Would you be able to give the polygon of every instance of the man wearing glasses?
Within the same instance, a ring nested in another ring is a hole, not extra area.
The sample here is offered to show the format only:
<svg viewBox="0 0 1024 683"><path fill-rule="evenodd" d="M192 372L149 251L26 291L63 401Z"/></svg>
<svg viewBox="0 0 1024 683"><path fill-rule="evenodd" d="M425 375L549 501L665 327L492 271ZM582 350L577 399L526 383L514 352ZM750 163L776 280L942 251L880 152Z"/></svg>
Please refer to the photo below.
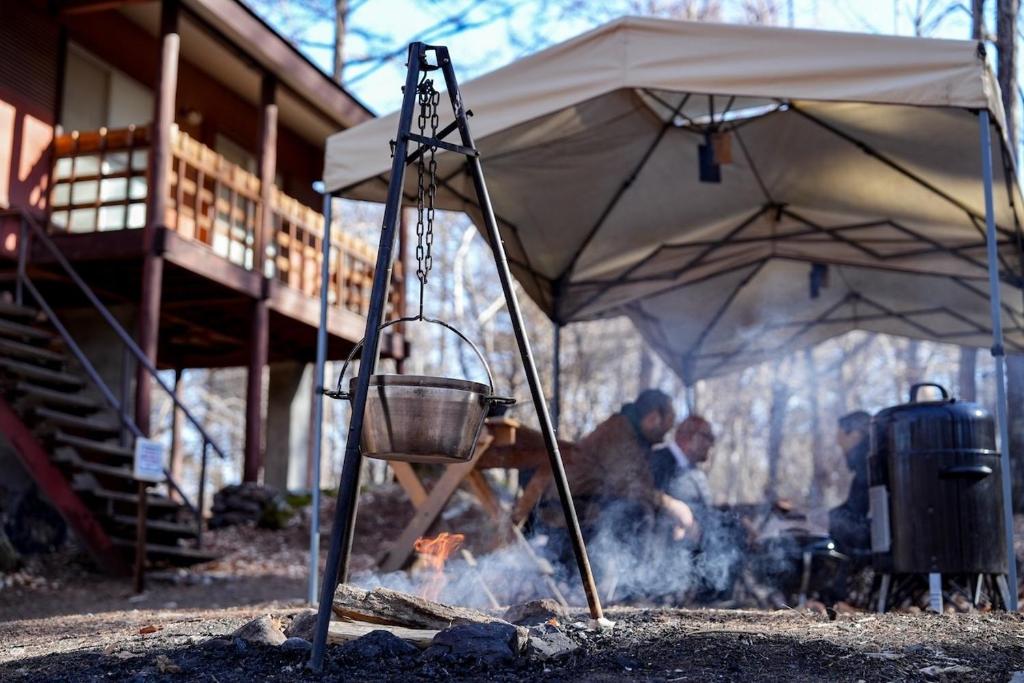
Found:
<svg viewBox="0 0 1024 683"><path fill-rule="evenodd" d="M685 503L697 512L707 511L713 504L713 499L704 466L708 462L715 437L710 425L704 418L691 414L677 426L673 438L651 452L651 471L658 489Z"/></svg>

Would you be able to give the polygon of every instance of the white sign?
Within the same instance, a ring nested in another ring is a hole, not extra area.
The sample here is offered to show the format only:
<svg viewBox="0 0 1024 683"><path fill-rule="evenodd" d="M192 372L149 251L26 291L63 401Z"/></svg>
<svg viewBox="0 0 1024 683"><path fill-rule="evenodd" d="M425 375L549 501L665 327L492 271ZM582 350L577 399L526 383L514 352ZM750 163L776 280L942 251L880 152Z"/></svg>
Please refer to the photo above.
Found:
<svg viewBox="0 0 1024 683"><path fill-rule="evenodd" d="M166 449L163 443L158 441L139 437L135 441L133 476L137 480L157 483L165 481L166 457Z"/></svg>

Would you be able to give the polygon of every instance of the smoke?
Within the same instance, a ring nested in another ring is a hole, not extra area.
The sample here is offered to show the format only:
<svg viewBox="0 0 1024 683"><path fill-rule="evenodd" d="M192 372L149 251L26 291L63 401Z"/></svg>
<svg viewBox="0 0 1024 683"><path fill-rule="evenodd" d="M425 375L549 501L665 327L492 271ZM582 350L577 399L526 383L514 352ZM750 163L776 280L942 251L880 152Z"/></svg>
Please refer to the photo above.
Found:
<svg viewBox="0 0 1024 683"><path fill-rule="evenodd" d="M510 605L536 598L553 597L546 576L556 581L556 586L564 583L564 576L551 576L551 565L543 561L537 562L537 547L531 552L517 543L494 551L469 561L457 551L444 566L445 580L436 599L443 603L481 609L493 608L488 592L493 596L499 605ZM350 581L355 586L366 589L382 587L421 596L434 577L433 571L414 562L411 570L382 573L367 571L354 573Z"/></svg>
<svg viewBox="0 0 1024 683"><path fill-rule="evenodd" d="M651 523L645 528L630 527L635 522L627 506L612 503L601 517L600 525L587 537L587 548L602 599L606 604L627 603L683 604L729 598L744 556L733 517L717 513L704 515L700 540L672 541L669 529ZM501 606L562 594L572 606L581 607L587 603L565 528L552 528L531 537L529 549L517 542L476 558L471 562L456 552L445 566L445 582L437 597L440 602L482 609L494 607L491 597ZM380 587L421 595L434 577L432 571L415 562L409 571L378 573L370 571L355 573L350 583L365 589Z"/></svg>

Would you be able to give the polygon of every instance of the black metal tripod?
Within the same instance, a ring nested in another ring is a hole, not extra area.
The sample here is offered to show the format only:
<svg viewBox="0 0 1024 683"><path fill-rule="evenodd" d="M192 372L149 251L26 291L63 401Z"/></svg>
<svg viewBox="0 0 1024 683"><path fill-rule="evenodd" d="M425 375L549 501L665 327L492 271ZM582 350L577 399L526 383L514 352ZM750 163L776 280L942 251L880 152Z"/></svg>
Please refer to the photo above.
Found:
<svg viewBox="0 0 1024 683"><path fill-rule="evenodd" d="M468 127L467 116L447 48L416 42L409 45L407 74L382 228L364 338L364 346L355 391L352 397L352 411L328 556L320 595L319 608L310 666L314 670L322 669L333 596L339 582L347 579L356 512L360 467L360 442L370 376L375 371L381 327L393 265L394 248L406 166L427 149L443 149L466 156L492 252L543 437L592 618L600 619L603 613L554 432L512 281L503 245L484 180L480 159ZM429 138L411 133L413 116L417 103L417 86L421 72L441 70L454 113L454 123L437 132L436 137ZM459 133L461 144L445 143L444 138L455 131ZM411 156L408 152L408 142L417 143L422 147ZM427 59L430 53L435 57L433 64ZM322 268L329 267L325 257Z"/></svg>

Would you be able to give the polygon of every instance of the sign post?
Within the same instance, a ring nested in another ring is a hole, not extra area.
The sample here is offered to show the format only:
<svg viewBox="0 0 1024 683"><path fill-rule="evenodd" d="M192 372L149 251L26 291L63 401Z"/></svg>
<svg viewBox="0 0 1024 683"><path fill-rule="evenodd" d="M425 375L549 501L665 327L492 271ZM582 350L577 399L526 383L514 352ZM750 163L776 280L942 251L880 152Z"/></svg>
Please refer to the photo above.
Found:
<svg viewBox="0 0 1024 683"><path fill-rule="evenodd" d="M133 463L133 476L137 483L137 514L135 559L133 583L135 593L142 593L145 588L144 570L146 551L147 490L150 483L160 483L166 480L166 470L167 450L163 443L150 439L139 437L135 443Z"/></svg>

